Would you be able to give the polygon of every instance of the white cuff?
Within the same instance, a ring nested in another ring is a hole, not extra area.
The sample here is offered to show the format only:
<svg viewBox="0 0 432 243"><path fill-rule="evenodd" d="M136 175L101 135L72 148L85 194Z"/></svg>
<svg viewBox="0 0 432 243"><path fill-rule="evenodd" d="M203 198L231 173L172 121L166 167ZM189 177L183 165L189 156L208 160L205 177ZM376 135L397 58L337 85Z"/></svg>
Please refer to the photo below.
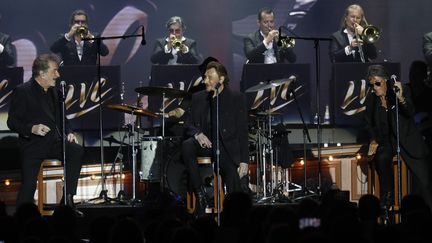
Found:
<svg viewBox="0 0 432 243"><path fill-rule="evenodd" d="M271 42L268 44L265 43L265 40L263 40L263 44L265 45L266 49L272 49L273 47L273 42Z"/></svg>
<svg viewBox="0 0 432 243"><path fill-rule="evenodd" d="M168 49L168 45L165 45L164 48L165 53L171 53L172 49Z"/></svg>
<svg viewBox="0 0 432 243"><path fill-rule="evenodd" d="M1 43L0 46L0 54L4 51L4 47Z"/></svg>
<svg viewBox="0 0 432 243"><path fill-rule="evenodd" d="M349 46L351 45L347 45L344 49L345 50L345 54L348 56L353 54L351 53L355 50L351 50L353 49Z"/></svg>
<svg viewBox="0 0 432 243"><path fill-rule="evenodd" d="M66 34L64 36L67 41L71 41L71 39L68 35L68 33L64 33Z"/></svg>

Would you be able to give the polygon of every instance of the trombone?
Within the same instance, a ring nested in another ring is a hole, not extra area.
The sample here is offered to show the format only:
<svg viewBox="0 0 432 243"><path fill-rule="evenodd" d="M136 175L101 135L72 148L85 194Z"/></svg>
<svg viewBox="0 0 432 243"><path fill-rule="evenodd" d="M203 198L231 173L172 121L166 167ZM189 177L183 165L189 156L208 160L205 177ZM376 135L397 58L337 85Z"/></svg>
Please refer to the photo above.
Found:
<svg viewBox="0 0 432 243"><path fill-rule="evenodd" d="M358 40L362 40L366 43L371 44L375 43L380 37L381 33L381 30L375 26L371 25L370 25L366 23L366 26L363 27L363 32L359 35L356 30L355 28L354 30L356 39ZM363 50L362 45L358 45L358 49L360 56L362 62L365 63L365 59ZM356 27L359 24L355 23L354 23Z"/></svg>

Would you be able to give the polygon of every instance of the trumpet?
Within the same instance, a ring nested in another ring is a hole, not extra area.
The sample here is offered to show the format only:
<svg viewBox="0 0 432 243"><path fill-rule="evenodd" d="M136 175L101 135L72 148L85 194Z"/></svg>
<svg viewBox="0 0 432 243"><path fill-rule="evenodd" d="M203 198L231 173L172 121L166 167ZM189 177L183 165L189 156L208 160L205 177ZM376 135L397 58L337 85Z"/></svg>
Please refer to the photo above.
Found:
<svg viewBox="0 0 432 243"><path fill-rule="evenodd" d="M296 43L294 38L287 36L282 36L281 29L280 27L278 31L278 36L277 36L273 39L276 41L277 45L282 47L283 48L294 48L294 47Z"/></svg>
<svg viewBox="0 0 432 243"><path fill-rule="evenodd" d="M87 37L89 32L88 29L88 27L83 25L81 26L79 26L76 31L76 34L80 36L81 39L82 37L82 39Z"/></svg>
<svg viewBox="0 0 432 243"><path fill-rule="evenodd" d="M183 44L184 45L182 40L178 38L174 38L176 37L172 38L171 42L172 46L174 49L181 50L183 48Z"/></svg>
<svg viewBox="0 0 432 243"><path fill-rule="evenodd" d="M280 46L283 48L294 48L294 47L296 43L294 38L286 36L281 36L279 39L277 36L276 40L279 47Z"/></svg>

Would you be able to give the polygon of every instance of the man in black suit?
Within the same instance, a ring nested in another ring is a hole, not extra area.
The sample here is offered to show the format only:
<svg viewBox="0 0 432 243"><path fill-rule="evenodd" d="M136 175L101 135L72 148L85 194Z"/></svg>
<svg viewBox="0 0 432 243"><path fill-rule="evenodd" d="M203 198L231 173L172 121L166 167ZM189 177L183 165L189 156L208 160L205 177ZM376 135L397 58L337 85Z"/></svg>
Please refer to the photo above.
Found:
<svg viewBox="0 0 432 243"><path fill-rule="evenodd" d="M207 200L199 172L196 160L197 156L211 156L214 163L216 159L216 139L219 138L220 150L220 165L221 175L228 192L241 191L240 182L240 178L246 175L248 170L248 130L247 121L246 100L244 94L231 90L228 84L229 79L225 67L218 62L210 62L206 67L204 84L206 85L206 90L193 94L190 107L187 111L186 127L185 132L187 138L182 145L183 158L190 180L199 202L199 209L198 214L201 214L207 205ZM219 114L219 131L216 130L216 115ZM219 100L219 111L216 110L216 103L217 93Z"/></svg>
<svg viewBox="0 0 432 243"><path fill-rule="evenodd" d="M286 60L291 63L294 63L296 60L296 55L293 50L293 48L284 48L277 45L276 37L277 38L279 34L278 29L275 29L274 14L272 9L264 8L259 11L258 16L258 23L259 29L255 32L248 35L244 40L244 51L249 63L263 63L267 64L278 63L282 63Z"/></svg>
<svg viewBox="0 0 432 243"><path fill-rule="evenodd" d="M373 91L369 93L366 100L365 123L370 135L370 142L368 155L374 156L375 167L378 174L380 185L381 201L384 206L388 207L394 204L394 179L392 163L392 159L396 152L396 125L395 98L397 97L399 108L399 127L401 155L410 170L420 183L422 188L419 188L428 204L432 207L432 185L429 162L431 157L426 145L414 122L415 109L411 97L410 89L398 82L391 83L388 73L382 65L373 65L368 67L367 79Z"/></svg>
<svg viewBox="0 0 432 243"><path fill-rule="evenodd" d="M96 65L97 63L98 47L96 41L92 40L83 40L83 38L93 38L98 35L95 33L91 33L88 28L88 16L86 12L82 10L77 10L72 13L70 21L70 28L69 32L60 35L58 39L51 45L50 50L54 53L60 53L64 65ZM101 40L100 55L104 56L108 55L109 51L106 45ZM88 31L82 31L84 27Z"/></svg>
<svg viewBox="0 0 432 243"><path fill-rule="evenodd" d="M16 87L13 93L10 105L7 123L8 127L19 135L19 146L21 158L22 183L17 200L17 205L21 205L22 203L33 202L33 198L36 187L36 182L41 162L45 159L55 158L62 159L62 125L61 102L59 102L59 92L55 87L56 80L59 76L58 69L58 57L52 54L45 54L36 58L32 67L32 78L28 81ZM73 197L76 193L77 184L80 173L83 150L81 146L77 144L77 139L70 128L66 121L66 131L63 133L67 136L66 147L66 188L67 204L74 208Z"/></svg>
<svg viewBox="0 0 432 243"><path fill-rule="evenodd" d="M186 28L182 18L177 16L173 16L167 21L166 26L168 33L168 37L164 38L157 39L155 44L151 58L151 62L154 64L166 64L170 65L181 64L197 64L199 61L199 56L196 45L196 41L192 39L184 37L184 32Z"/></svg>
<svg viewBox="0 0 432 243"><path fill-rule="evenodd" d="M4 68L6 67L13 66L15 63L16 58L13 46L11 42L10 36L6 34L0 32L0 68Z"/></svg>
<svg viewBox="0 0 432 243"><path fill-rule="evenodd" d="M362 33L367 23L365 18L363 9L358 4L354 4L347 7L345 14L341 21L341 29L338 31L332 34L329 54L332 62L369 62L377 57L377 51L374 44L364 42L361 38ZM363 53L362 55L359 51L360 45ZM356 32L359 39L356 38Z"/></svg>

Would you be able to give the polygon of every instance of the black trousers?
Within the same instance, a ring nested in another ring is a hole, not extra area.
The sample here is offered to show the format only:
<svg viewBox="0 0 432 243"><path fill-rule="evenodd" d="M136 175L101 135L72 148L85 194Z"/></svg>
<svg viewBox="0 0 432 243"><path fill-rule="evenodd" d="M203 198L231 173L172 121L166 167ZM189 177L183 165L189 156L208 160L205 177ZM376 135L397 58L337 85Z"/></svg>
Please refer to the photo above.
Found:
<svg viewBox="0 0 432 243"><path fill-rule="evenodd" d="M192 137L182 142L182 148L183 160L191 182L193 189L196 190L202 186L203 182L202 182L196 158L202 156L212 157L212 161L216 162L215 161L212 150L202 148L198 143L195 138ZM225 184L227 189L227 194L236 191L241 191L240 183L240 179L237 170L238 166L230 159L223 146L220 146L220 173Z"/></svg>
<svg viewBox="0 0 432 243"><path fill-rule="evenodd" d="M394 185L393 162L393 157L394 153L390 144L379 145L379 146L374 157L375 168L377 172L379 180L381 199L386 193L390 193L393 195L394 189Z"/></svg>
<svg viewBox="0 0 432 243"><path fill-rule="evenodd" d="M22 152L21 159L22 167L21 165L22 183L17 199L17 206L28 202L33 203L34 194L36 190L37 178L41 164L44 159L58 159L62 161L61 144L61 140L53 143L49 153L47 156L43 156ZM66 142L66 169L67 171L65 180L66 184L67 194L75 195L81 168L81 164L83 155L83 148L79 145L74 143Z"/></svg>

